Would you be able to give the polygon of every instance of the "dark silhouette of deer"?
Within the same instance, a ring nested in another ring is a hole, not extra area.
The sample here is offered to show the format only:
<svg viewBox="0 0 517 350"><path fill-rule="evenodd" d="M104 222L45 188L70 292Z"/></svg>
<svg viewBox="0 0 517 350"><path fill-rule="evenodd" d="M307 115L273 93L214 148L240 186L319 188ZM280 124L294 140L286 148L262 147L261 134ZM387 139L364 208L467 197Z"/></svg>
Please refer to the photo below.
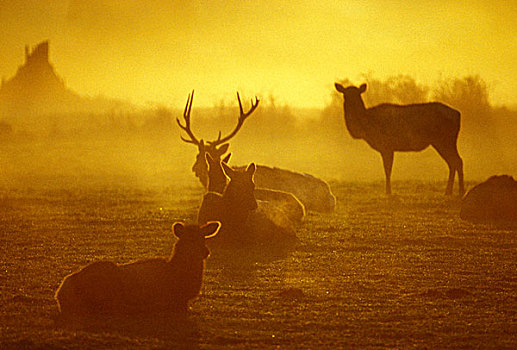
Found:
<svg viewBox="0 0 517 350"><path fill-rule="evenodd" d="M221 222L222 228L218 237L218 241L224 241L232 243L237 243L247 239L246 223L251 211L256 210L258 206L254 193L255 184L253 182L253 178L256 168L254 163L250 164L245 171L234 171L227 165L219 161L218 164L223 167L226 174L230 177L230 181L224 190L222 194L214 192L207 192L204 196L198 215L198 223L201 224L217 219Z"/></svg>
<svg viewBox="0 0 517 350"><path fill-rule="evenodd" d="M222 167L221 163L227 164L231 156L231 152L223 159L215 158L217 159L212 158L209 152L205 152L205 156L208 166L208 172L207 170L208 178L207 189L209 192L213 192L222 194L224 191L228 183L228 178L225 173ZM203 143L202 139L200 143Z"/></svg>
<svg viewBox="0 0 517 350"><path fill-rule="evenodd" d="M293 194L281 191L269 189L263 189L255 187L253 193L258 203L258 207L256 211L264 213L264 215L270 218L281 226L286 227L289 231L298 224L302 222L305 216L305 209L303 205ZM221 161L215 160L207 152L206 157L209 165L208 170L209 177L208 184L208 191L223 194L227 184L227 177L226 172L230 172L231 167L227 165L230 154ZM257 217L256 212L250 213L254 218ZM218 191L221 185L223 186L223 191ZM223 164L228 171L223 170Z"/></svg>
<svg viewBox="0 0 517 350"><path fill-rule="evenodd" d="M451 196L453 188L455 174L458 173L459 189L459 194L464 195L463 163L457 149L457 139L460 128L460 112L438 102L405 105L383 104L370 108L366 108L361 96L366 90L366 84L362 84L359 88L354 86L343 87L340 83L335 83L335 89L344 95L344 114L346 126L351 136L355 139L363 139L382 156L386 179L386 193L391 195L391 176L394 152L422 151L431 144L448 165L449 173L448 181L445 193Z"/></svg>
<svg viewBox="0 0 517 350"><path fill-rule="evenodd" d="M277 190L276 197L280 196L282 191L293 195L304 205L305 209L325 212L334 211L336 200L327 183L322 180L307 174L302 174L279 168L274 168L259 164L256 165L255 182L257 187L261 189L260 193L256 193L258 199L271 199L271 193L267 193L266 189ZM241 128L246 120L256 109L259 103L258 97L252 100L250 109L245 113L238 92L237 95L240 113L236 125L232 132L223 137L220 131L216 140L206 142L196 137L192 131L190 117L194 93L193 91L188 97L183 116L184 124L177 118L178 126L187 133L188 138L181 136L182 141L198 146L198 153L192 170L199 179L205 188L208 188L208 164L204 154L209 154L217 162L228 150L229 146L227 142L235 136ZM213 187L208 190L222 193L222 182L212 182ZM236 167L244 171L245 167ZM219 188L218 192L213 188ZM264 194L268 197L263 198Z"/></svg>
<svg viewBox="0 0 517 350"><path fill-rule="evenodd" d="M237 97L239 104L240 113L237 124L232 132L224 137L222 137L222 133L219 131L218 139L213 141L204 142L203 139L198 139L194 134L191 128L191 113L194 94L194 90L188 97L183 115L184 125L181 122L178 117L176 120L180 128L187 133L188 138L180 136L183 141L198 146L198 153L196 157L196 161L191 169L199 179L205 188L208 188L208 165L205 156L206 153L210 154L214 160L219 161L224 154L228 151L229 145L227 142L236 135L246 120L255 110L260 102L258 98L255 98L255 101L251 100L251 109L244 113L239 94L237 92Z"/></svg>
<svg viewBox="0 0 517 350"><path fill-rule="evenodd" d="M210 255L205 243L208 238L215 236L222 225L218 222L207 222L204 226L192 225L184 225L181 221L173 224L173 232L178 239L175 245L170 258L150 258L124 264L118 264L108 261L96 261L65 277L55 294L55 298L58 304L60 315L62 319L89 317L97 317L101 315L118 316L125 316L139 314L167 312L178 312L182 313L187 311L188 302L199 294L201 288L204 268L204 260Z"/></svg>
<svg viewBox="0 0 517 350"><path fill-rule="evenodd" d="M291 194L282 193L291 196L295 203L280 201L268 201L258 200L254 197L256 192L253 177L257 167L252 163L244 170L235 170L223 162L213 160L208 153L206 156L209 162L209 187L215 175L216 180L222 173L230 179L222 194L214 192L207 192L204 196L198 215L198 223L202 224L208 221L216 220L221 222L221 231L212 243L215 244L219 243L225 246L232 246L279 245L287 243L292 243L296 240L295 225L300 221L298 207L304 208ZM274 193L269 196L274 196L275 191L268 191Z"/></svg>

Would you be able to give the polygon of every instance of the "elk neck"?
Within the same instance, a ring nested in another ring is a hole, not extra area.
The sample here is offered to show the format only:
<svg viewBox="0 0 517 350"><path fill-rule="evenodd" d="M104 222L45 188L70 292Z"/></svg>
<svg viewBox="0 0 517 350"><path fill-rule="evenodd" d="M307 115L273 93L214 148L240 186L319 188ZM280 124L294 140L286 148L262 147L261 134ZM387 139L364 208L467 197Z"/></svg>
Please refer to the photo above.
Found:
<svg viewBox="0 0 517 350"><path fill-rule="evenodd" d="M221 166L216 167L209 167L208 172L208 191L223 194L227 184L227 178Z"/></svg>
<svg viewBox="0 0 517 350"><path fill-rule="evenodd" d="M205 260L199 257L194 257L191 252L186 249L177 249L177 242L169 261L171 273L185 282L185 288L189 283L189 287L195 289L201 286L202 277L205 264Z"/></svg>
<svg viewBox="0 0 517 350"><path fill-rule="evenodd" d="M204 262L204 258L192 253L192 249L188 246L181 243L184 243L178 240L175 245L171 255L168 261L171 265L175 265L177 269L178 268L184 268L190 270L193 268L195 269L203 266Z"/></svg>
<svg viewBox="0 0 517 350"><path fill-rule="evenodd" d="M360 95L357 97L346 97L344 103L344 117L346 126L350 134L353 138L358 139L364 138L365 132L363 119L366 118L366 109L363 101Z"/></svg>
<svg viewBox="0 0 517 350"><path fill-rule="evenodd" d="M209 178L208 169L208 165L205 159L204 158L204 154L203 152L202 159L198 153L198 155L196 161L192 167L192 170L197 178L199 179L204 188L208 188L208 182Z"/></svg>
<svg viewBox="0 0 517 350"><path fill-rule="evenodd" d="M255 198L247 198L243 195L239 189L234 187L234 184L230 182L226 187L222 195L222 201L224 208L225 214L231 216L232 220L230 221L242 222L246 221L249 214L252 210L256 208L256 202ZM255 204L254 208L252 205L252 200Z"/></svg>

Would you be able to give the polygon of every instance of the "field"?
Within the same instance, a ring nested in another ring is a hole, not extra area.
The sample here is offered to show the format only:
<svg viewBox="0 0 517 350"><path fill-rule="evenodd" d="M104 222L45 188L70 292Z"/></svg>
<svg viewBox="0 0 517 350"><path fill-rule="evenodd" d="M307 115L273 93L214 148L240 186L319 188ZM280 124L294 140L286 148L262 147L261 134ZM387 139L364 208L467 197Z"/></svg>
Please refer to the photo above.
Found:
<svg viewBox="0 0 517 350"><path fill-rule="evenodd" d="M396 181L392 198L383 196L383 182L332 182L331 186L338 199L337 210L331 214L310 213L298 231L299 243L289 252L245 251L233 253L214 251L207 261L204 286L186 318L138 319L114 323L100 321L98 326L82 329L55 326L53 319L58 311L52 296L64 276L92 260L103 259L124 262L145 257L168 255L173 244L171 225L176 220L194 221L202 193L200 186L192 180L191 185L183 184L158 187L106 185L25 188L16 190L3 188L0 193L1 261L0 286L0 348L199 348L406 348L517 348L517 227L505 225L475 225L458 219L460 199L443 197L444 182Z"/></svg>

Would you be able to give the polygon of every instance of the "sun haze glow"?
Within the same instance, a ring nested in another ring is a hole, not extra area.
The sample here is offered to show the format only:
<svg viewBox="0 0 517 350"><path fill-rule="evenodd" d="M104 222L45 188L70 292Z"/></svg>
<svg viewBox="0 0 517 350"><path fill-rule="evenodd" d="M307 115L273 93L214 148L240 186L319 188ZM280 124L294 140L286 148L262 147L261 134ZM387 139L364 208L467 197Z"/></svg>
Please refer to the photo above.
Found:
<svg viewBox="0 0 517 350"><path fill-rule="evenodd" d="M281 102L300 107L321 107L327 102L334 80L347 77L359 81L362 73L372 73L379 78L407 73L422 83L431 83L443 77L478 74L490 84L492 101L497 104L517 105L517 21L517 3L495 0L470 2L432 1L415 2L370 0L366 1L210 1L194 2L163 0L136 1L29 0L25 1L0 1L0 38L2 42L0 76L7 78L13 75L23 59L24 44L33 45L49 38L51 45L51 60L70 88L82 94L124 98L138 104L159 103L169 106L181 106L190 90L198 89L196 104L209 106L223 99L234 99L235 89L249 95L274 96Z"/></svg>

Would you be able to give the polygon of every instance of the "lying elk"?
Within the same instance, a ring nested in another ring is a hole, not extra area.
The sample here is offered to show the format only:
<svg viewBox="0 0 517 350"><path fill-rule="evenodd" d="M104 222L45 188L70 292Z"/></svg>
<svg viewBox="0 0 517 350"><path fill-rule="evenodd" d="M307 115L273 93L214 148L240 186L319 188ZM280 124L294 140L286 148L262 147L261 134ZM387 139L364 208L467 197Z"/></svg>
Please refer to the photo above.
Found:
<svg viewBox="0 0 517 350"><path fill-rule="evenodd" d="M463 163L457 149L457 139L460 128L460 112L438 102L406 105L382 104L367 109L360 95L366 91L366 84L362 84L359 88L354 86L344 87L340 84L335 83L336 90L344 95L344 113L346 126L351 136L356 139L363 139L382 156L386 180L386 193L391 195L391 175L394 155L394 151L422 151L430 145L434 147L447 164L449 169L449 176L445 194L451 196L456 172L458 175L460 196L464 194Z"/></svg>
<svg viewBox="0 0 517 350"><path fill-rule="evenodd" d="M173 231L178 239L175 245L170 258L153 258L120 265L107 261L99 261L91 263L80 270L65 277L55 295L61 316L65 318L106 315L113 316L126 316L131 314L163 312L187 312L187 302L198 295L201 287L204 267L204 260L208 257L209 253L204 241L216 235L221 225L217 222L209 222L202 226L194 225L185 225L180 222L173 224Z"/></svg>
<svg viewBox="0 0 517 350"><path fill-rule="evenodd" d="M274 168L262 165L257 165L254 179L258 188L271 189L291 193L298 198L307 210L311 210L323 212L334 211L336 200L334 196L331 192L328 184L322 180L307 174L302 174L278 168ZM197 145L198 149L198 153L196 157L196 161L192 168L193 171L206 189L208 185L208 165L204 155L208 152L214 160L219 160L228 150L230 144L226 143L236 135L246 120L255 110L258 106L259 102L257 98L251 101L251 107L248 112L244 112L239 94L237 92L240 114L236 126L232 132L223 138L220 131L217 140L210 141L206 144L195 136L191 129L190 116L194 93L193 91L188 97L183 116L184 124L177 118L177 122L180 128L186 132L188 138L180 137L185 142ZM244 166L239 168L244 171ZM256 194L259 198L262 194Z"/></svg>
<svg viewBox="0 0 517 350"><path fill-rule="evenodd" d="M293 228L289 219L279 208L267 202L257 201L255 197L255 185L252 179L257 168L253 162L244 170L234 170L226 164L219 161L215 161L207 154L210 163L209 171L212 175L220 171L215 172L210 169L219 167L230 180L222 194L210 191L205 194L198 214L198 223L202 224L214 220L221 221L221 231L213 243L220 242L228 245L249 245L269 243L282 243L291 241L296 238ZM209 182L213 179L209 177Z"/></svg>
<svg viewBox="0 0 517 350"><path fill-rule="evenodd" d="M260 188L254 188L254 195L260 202L262 208L268 205L287 216L287 220L291 223L289 226L295 225L302 222L305 216L305 210L304 206L293 194L276 190ZM226 189L228 177L223 169L222 164L228 165L228 161L231 155L230 153L221 161L212 158L209 153L206 153L206 158L208 165L208 191L223 194L225 187ZM282 215L280 214L275 216L278 217Z"/></svg>

